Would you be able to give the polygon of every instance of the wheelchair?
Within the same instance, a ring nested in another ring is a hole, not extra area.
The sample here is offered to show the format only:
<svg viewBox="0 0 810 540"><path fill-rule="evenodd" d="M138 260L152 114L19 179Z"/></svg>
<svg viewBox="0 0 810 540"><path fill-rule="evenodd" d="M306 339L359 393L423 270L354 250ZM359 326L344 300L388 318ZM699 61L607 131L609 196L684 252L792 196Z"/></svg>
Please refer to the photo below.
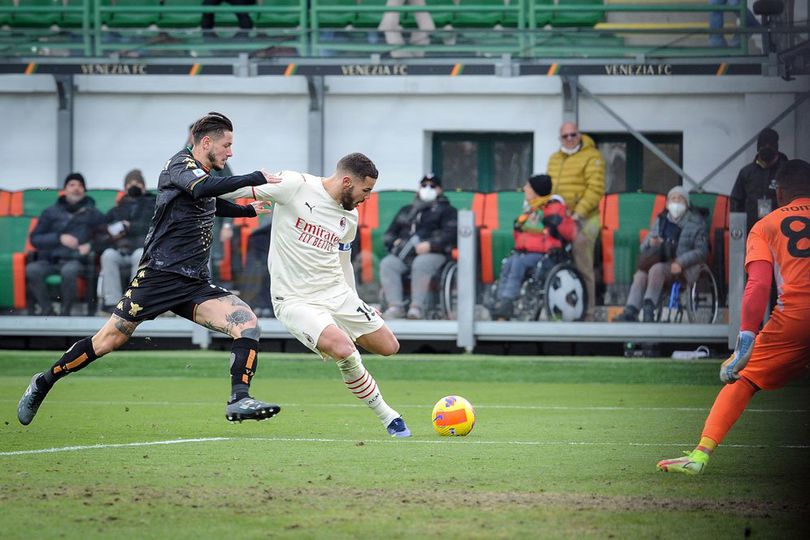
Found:
<svg viewBox="0 0 810 540"><path fill-rule="evenodd" d="M674 280L671 285L669 296L661 295L656 311L655 321L679 323L683 322L685 313L688 322L695 324L712 324L716 322L719 314L719 289L715 278L709 266L705 263L701 263L696 279L687 283L683 277Z"/></svg>
<svg viewBox="0 0 810 540"><path fill-rule="evenodd" d="M569 246L565 249L553 250L540 259L535 267L523 281L518 296L514 302L513 320L530 321L539 320L543 315L547 320L572 321L583 320L587 312L588 299L583 279L572 263ZM485 304L491 311L497 300L498 280L490 286L485 295Z"/></svg>
<svg viewBox="0 0 810 540"><path fill-rule="evenodd" d="M457 285L458 265L454 258L448 258L440 268L438 272L432 277L424 311L424 320L453 320L457 319L458 297ZM410 272L406 272L403 276L403 290L406 301L410 302ZM381 288L380 293L381 312L385 310L387 306L384 293Z"/></svg>

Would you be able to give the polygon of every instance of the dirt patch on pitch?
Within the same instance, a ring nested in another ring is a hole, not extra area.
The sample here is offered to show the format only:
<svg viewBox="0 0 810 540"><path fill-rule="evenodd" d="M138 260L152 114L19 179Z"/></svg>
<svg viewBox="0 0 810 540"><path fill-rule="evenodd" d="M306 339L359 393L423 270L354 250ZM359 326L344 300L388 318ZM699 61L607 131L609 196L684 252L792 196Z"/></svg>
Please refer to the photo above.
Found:
<svg viewBox="0 0 810 540"><path fill-rule="evenodd" d="M671 498L575 493L535 492L508 492L413 489L409 490L363 489L338 487L326 488L312 486L289 489L275 489L271 487L255 486L249 490L252 499L259 504L276 503L309 506L317 506L322 499L349 501L359 507L376 504L383 500L402 506L440 506L449 500L485 511L496 511L501 508L527 508L556 506L580 511L639 512L668 510L679 512L699 512L716 513L753 518L766 518L781 514L810 515L810 502L782 502L735 499L721 500ZM0 500L31 496L35 499L57 499L92 500L103 506L122 504L167 505L192 508L221 508L239 510L243 508L244 490L235 488L171 487L162 490L149 486L136 486L125 488L96 486L92 488L64 487L43 490L21 487L9 490Z"/></svg>

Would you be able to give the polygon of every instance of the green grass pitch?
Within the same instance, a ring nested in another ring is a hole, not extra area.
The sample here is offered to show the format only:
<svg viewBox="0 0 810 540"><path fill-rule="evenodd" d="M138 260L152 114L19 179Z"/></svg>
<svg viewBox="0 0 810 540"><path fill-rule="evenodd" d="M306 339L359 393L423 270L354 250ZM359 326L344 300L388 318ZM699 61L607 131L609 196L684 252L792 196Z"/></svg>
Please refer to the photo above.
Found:
<svg viewBox="0 0 810 540"><path fill-rule="evenodd" d="M281 403L282 414L265 422L230 424L224 420L224 403L229 389L228 352L118 352L57 384L28 428L16 422L16 402L34 372L48 367L58 355L52 352L0 351L0 538L190 538L576 538L810 538L810 385L805 380L782 390L757 395L701 477L670 476L655 470L656 462L692 448L719 385L716 361L627 360L623 358L455 356L366 357L365 363L380 384L386 400L403 415L414 435L410 440L391 439L373 415L344 388L336 368L309 355L262 354L252 390L256 397ZM477 425L467 438L441 438L433 432L430 419L433 403L448 393L463 395L476 407Z"/></svg>

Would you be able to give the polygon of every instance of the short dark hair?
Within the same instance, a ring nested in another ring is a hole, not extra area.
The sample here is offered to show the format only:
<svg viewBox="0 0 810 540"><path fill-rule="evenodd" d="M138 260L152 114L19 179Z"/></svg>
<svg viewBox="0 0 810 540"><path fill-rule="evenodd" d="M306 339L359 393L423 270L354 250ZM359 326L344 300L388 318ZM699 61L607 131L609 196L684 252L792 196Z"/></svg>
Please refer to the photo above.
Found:
<svg viewBox="0 0 810 540"><path fill-rule="evenodd" d="M810 197L810 163L800 159L793 159L786 162L778 171L776 175L776 183L782 190L787 197L791 199L801 197Z"/></svg>
<svg viewBox="0 0 810 540"><path fill-rule="evenodd" d="M354 176L364 180L367 176L377 180L379 174L377 169L373 162L368 157L361 153L352 153L341 158L337 165L337 170L347 172Z"/></svg>
<svg viewBox="0 0 810 540"><path fill-rule="evenodd" d="M233 123L224 115L217 112L210 112L192 124L191 129L192 138L195 144L199 143L204 136L213 134L217 138L222 137L226 131L233 132Z"/></svg>

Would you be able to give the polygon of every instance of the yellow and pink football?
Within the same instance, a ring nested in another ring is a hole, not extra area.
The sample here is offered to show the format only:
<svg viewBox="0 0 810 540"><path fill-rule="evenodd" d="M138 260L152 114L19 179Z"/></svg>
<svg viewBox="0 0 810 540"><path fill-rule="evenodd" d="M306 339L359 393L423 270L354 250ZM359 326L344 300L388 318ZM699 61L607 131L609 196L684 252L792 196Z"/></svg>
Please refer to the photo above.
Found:
<svg viewBox="0 0 810 540"><path fill-rule="evenodd" d="M442 436L465 436L471 432L475 424L475 412L473 407L467 400L459 396L452 395L441 398L436 404L433 409L432 418L433 427L438 434Z"/></svg>

